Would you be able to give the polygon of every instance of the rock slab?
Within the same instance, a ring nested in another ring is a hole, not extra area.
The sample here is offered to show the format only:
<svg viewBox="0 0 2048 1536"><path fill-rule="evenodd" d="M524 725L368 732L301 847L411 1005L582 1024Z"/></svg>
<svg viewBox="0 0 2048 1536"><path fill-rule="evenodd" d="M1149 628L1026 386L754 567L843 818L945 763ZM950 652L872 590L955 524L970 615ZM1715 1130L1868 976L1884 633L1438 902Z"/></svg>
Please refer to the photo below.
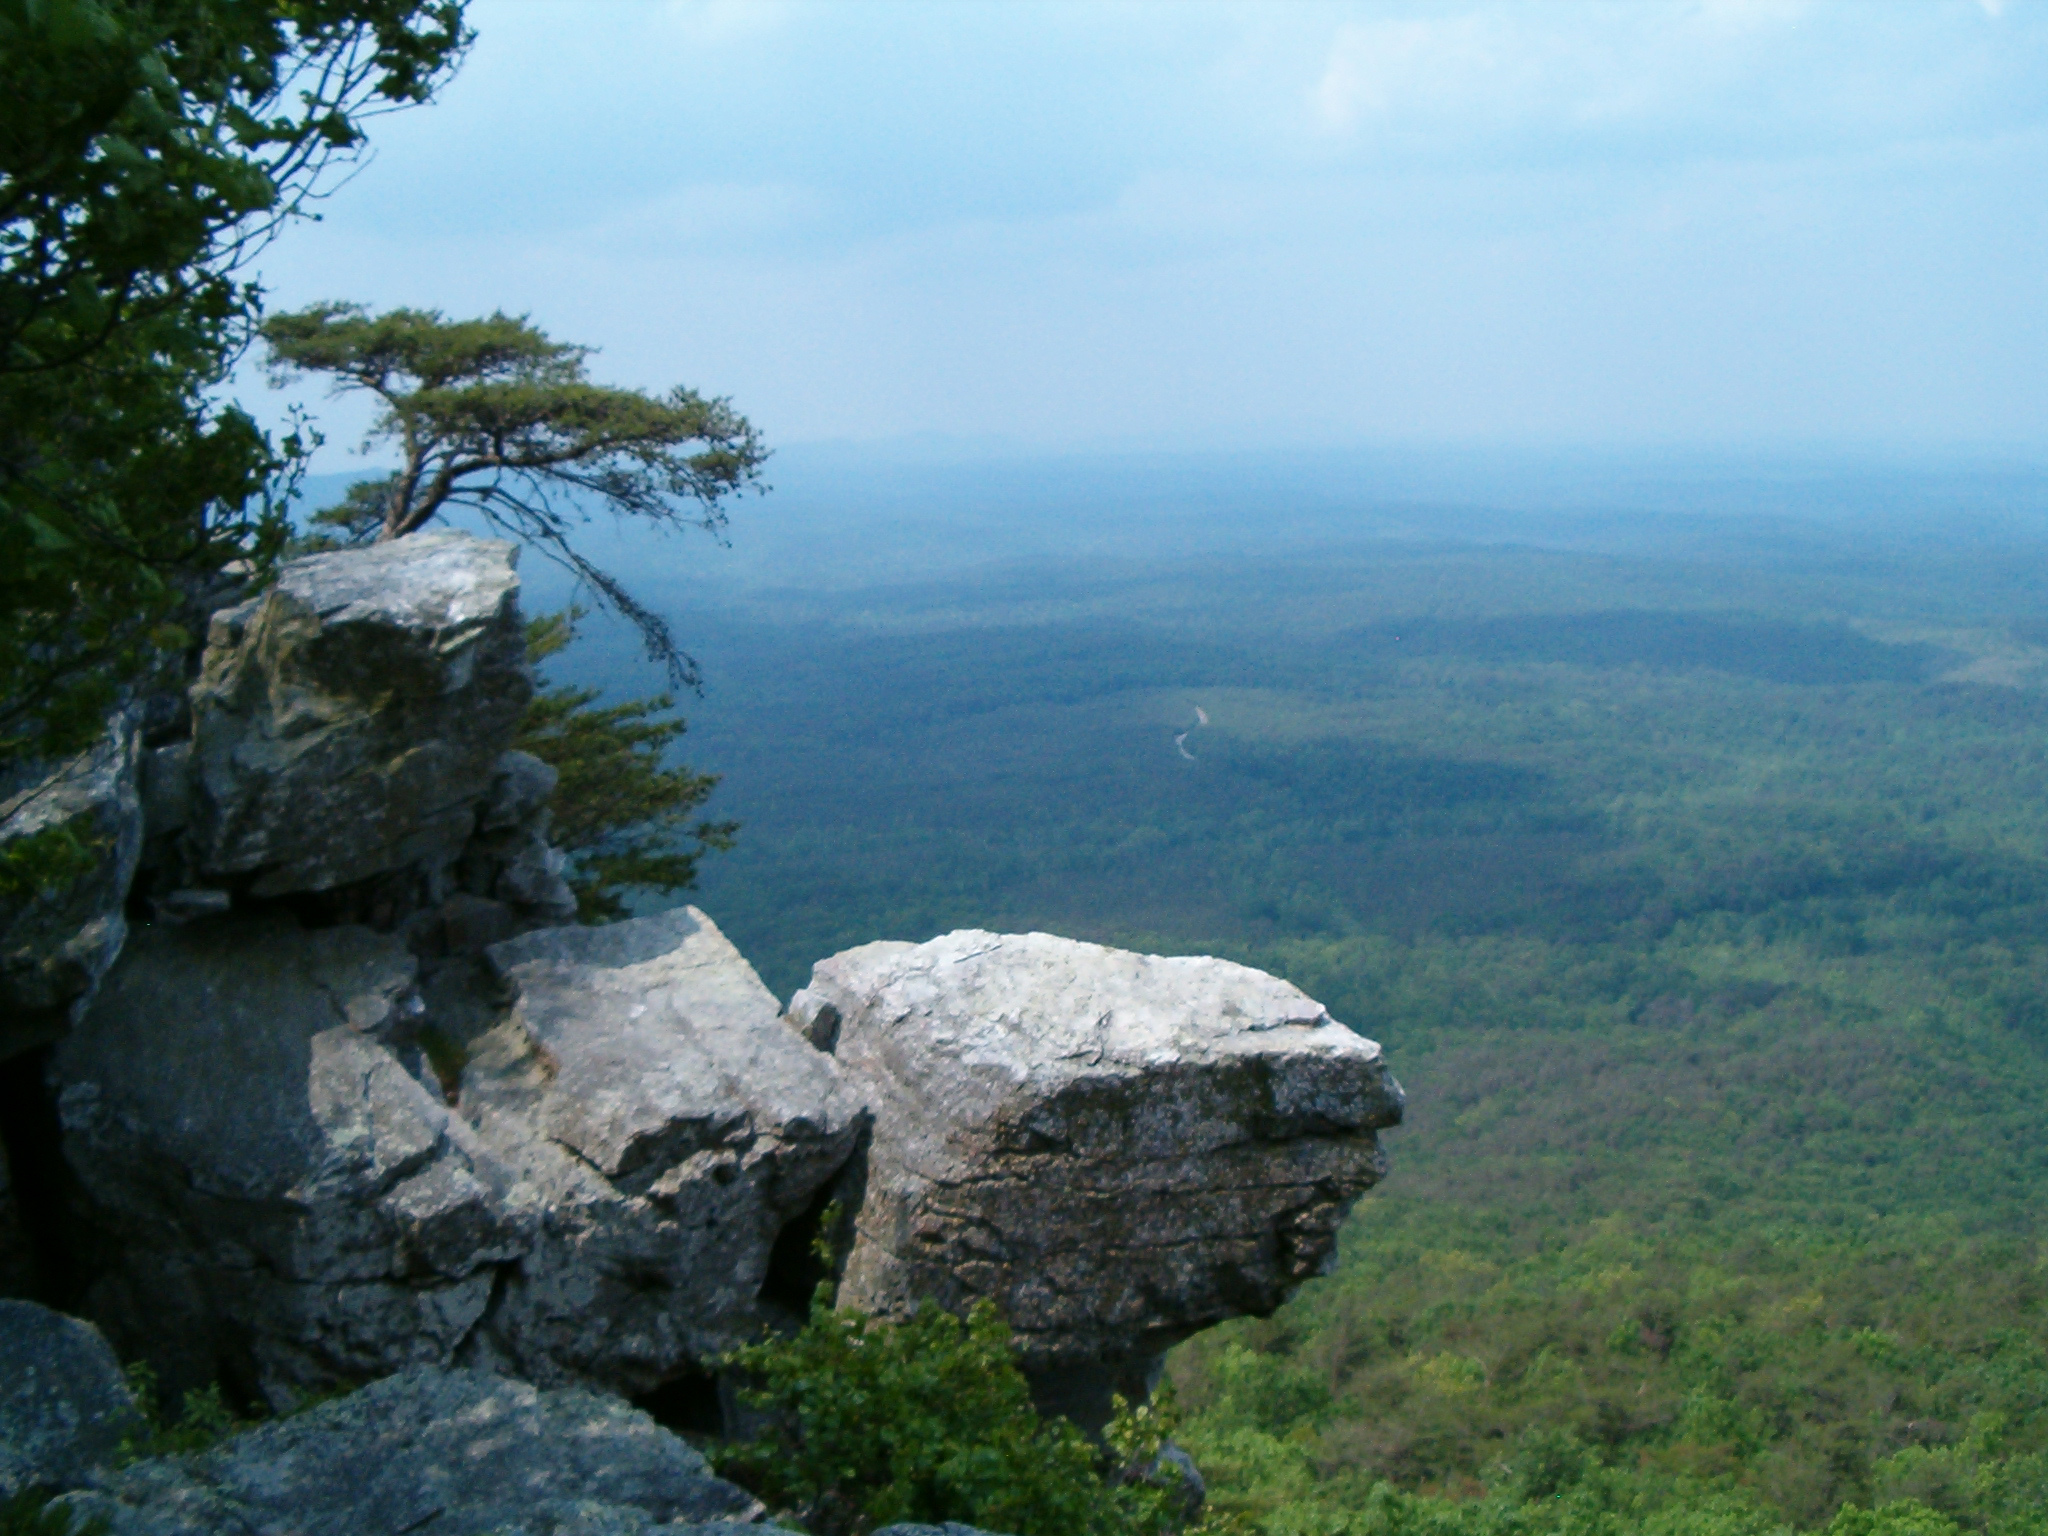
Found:
<svg viewBox="0 0 2048 1536"><path fill-rule="evenodd" d="M700 1453L641 1413L614 1399L578 1390L541 1391L525 1383L475 1372L414 1368L314 1409L235 1436L205 1454L141 1463L62 1503L78 1515L107 1521L110 1536L377 1536L425 1530L443 1536L635 1536L656 1530L668 1533L758 1518L758 1501L712 1474Z"/></svg>
<svg viewBox="0 0 2048 1536"><path fill-rule="evenodd" d="M489 962L515 1000L499 1025L477 1041L462 1081L461 1103L482 1141L535 1192L541 1233L495 1308L489 1338L524 1373L543 1379L586 1378L591 1360L605 1361L604 1380L629 1391L645 1390L758 1334L776 1242L848 1160L866 1126L865 1107L832 1060L794 1035L756 973L701 911L687 907L603 927L543 929L489 948Z"/></svg>
<svg viewBox="0 0 2048 1536"><path fill-rule="evenodd" d="M114 1352L92 1324L26 1301L0 1299L0 1502L25 1488L53 1491L76 1487L113 1460L122 1440L141 1425Z"/></svg>
<svg viewBox="0 0 2048 1536"><path fill-rule="evenodd" d="M822 961L790 1007L792 1025L812 1040L834 1039L837 1058L876 1115L855 1241L845 1267L840 1300L875 1313L902 1316L927 1296L956 1311L984 1297L995 1301L1015 1331L1026 1368L1101 1397L1169 1345L1227 1316L1268 1312L1331 1257L1340 1219L1387 1166L1375 1132L1398 1122L1404 1100L1376 1045L1336 1023L1319 1003L1279 979L1218 958L1147 956L1045 935L961 931L922 944L874 943Z"/></svg>
<svg viewBox="0 0 2048 1536"><path fill-rule="evenodd" d="M105 737L94 748L54 770L29 770L20 784L0 787L0 854L38 835L62 837L90 856L87 866L46 889L0 897L0 1060L54 1040L89 1001L95 987L118 956L127 933L123 906L142 851L143 823L139 786L139 737L133 714L116 714Z"/></svg>
<svg viewBox="0 0 2048 1536"><path fill-rule="evenodd" d="M517 600L516 547L451 532L421 534L367 548L316 555L285 563L269 591L213 616L200 678L192 689L193 735L186 852L202 880L248 877L257 896L323 890L401 868L452 860L465 844L532 687Z"/></svg>
<svg viewBox="0 0 2048 1536"><path fill-rule="evenodd" d="M149 1357L168 1387L199 1386L220 1372L282 1409L308 1393L415 1365L488 1364L541 1383L639 1393L701 1368L761 1328L774 1247L851 1155L867 1120L832 1059L797 1038L752 970L703 914L688 909L599 928L541 930L490 948L497 981L428 1007L414 983L416 962L398 938L351 926L303 931L287 919L231 919L140 929L90 1012L52 1058L66 1157L88 1197L101 1268L87 1307L124 1346Z"/></svg>
<svg viewBox="0 0 2048 1536"><path fill-rule="evenodd" d="M452 1356L483 1314L499 1267L526 1251L532 1220L509 1196L512 1182L435 1093L408 1071L395 1045L418 1020L413 958L396 938L353 926L305 932L287 918L140 928L91 1009L51 1058L66 1159L86 1194L104 1268L86 1307L128 1349L148 1357L169 1389L202 1385L222 1371L282 1409L304 1393Z"/></svg>

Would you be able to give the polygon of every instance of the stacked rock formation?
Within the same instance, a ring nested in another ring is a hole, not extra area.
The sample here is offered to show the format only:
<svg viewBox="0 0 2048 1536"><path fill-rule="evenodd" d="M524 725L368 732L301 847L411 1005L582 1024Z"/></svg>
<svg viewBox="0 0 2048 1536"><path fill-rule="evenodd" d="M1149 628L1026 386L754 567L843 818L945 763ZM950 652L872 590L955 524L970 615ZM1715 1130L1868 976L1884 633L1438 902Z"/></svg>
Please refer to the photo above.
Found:
<svg viewBox="0 0 2048 1536"><path fill-rule="evenodd" d="M954 933L921 945L871 944L822 961L786 1013L707 916L690 907L597 928L576 927L561 856L546 840L553 770L510 746L530 689L511 547L448 533L288 563L270 589L217 610L189 693L124 708L99 748L0 801L0 843L44 825L74 825L105 851L93 872L0 912L0 989L14 1006L0 1049L10 1094L33 1068L38 1145L37 1221L19 1223L0 1162L0 1292L61 1272L76 1304L174 1390L217 1380L280 1408L335 1386L389 1377L390 1413L445 1412L549 1435L550 1416L624 1414L560 1392L703 1391L730 1347L793 1320L821 1273L811 1242L830 1204L847 1213L840 1300L885 1315L992 1300L1009 1319L1044 1406L1099 1424L1111 1390L1141 1393L1162 1349L1225 1316L1268 1311L1329 1258L1342 1214L1385 1170L1376 1132L1400 1119L1401 1095L1378 1052L1286 982L1218 959L1149 957L1037 934ZM315 1455L282 1423L202 1474L140 1473L93 1496L116 1532L277 1528L261 1506ZM470 1498L416 1468L387 1478L391 1514L468 1530ZM731 1515L711 1503L629 1498L590 1531ZM344 1412L290 1421L344 1436L320 1453L372 1476L381 1453ZM581 1474L559 1468L538 1475L574 1529ZM60 1265L28 1259L55 1224L68 1240Z"/></svg>

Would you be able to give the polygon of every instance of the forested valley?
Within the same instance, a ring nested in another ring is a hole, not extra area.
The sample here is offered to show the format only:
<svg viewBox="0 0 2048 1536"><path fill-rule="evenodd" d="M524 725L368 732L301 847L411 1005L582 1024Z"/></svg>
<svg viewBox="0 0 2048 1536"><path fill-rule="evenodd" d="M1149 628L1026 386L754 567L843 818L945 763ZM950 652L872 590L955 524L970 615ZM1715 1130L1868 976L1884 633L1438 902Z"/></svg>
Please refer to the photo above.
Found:
<svg viewBox="0 0 2048 1536"><path fill-rule="evenodd" d="M1277 1536L1404 1531L2037 1531L2048 1499L2048 1334L2042 1105L2048 1098L2047 520L2038 479L1716 482L1718 489L1544 483L1541 509L1514 513L1508 484L1460 502L1380 502L1362 477L1249 490L1236 462L1095 473L910 471L870 488L862 515L831 526L798 494L665 588L710 683L692 708L687 760L725 777L712 808L743 823L736 851L709 860L694 895L785 997L822 955L878 937L919 940L951 928L1034 929L1163 952L1223 954L1288 976L1385 1049L1410 1098L1386 1182L1351 1217L1339 1265L1271 1319L1224 1325L1180 1348L1169 1372L1214 1509ZM578 679L630 692L640 679L623 636L599 634L566 658Z"/></svg>

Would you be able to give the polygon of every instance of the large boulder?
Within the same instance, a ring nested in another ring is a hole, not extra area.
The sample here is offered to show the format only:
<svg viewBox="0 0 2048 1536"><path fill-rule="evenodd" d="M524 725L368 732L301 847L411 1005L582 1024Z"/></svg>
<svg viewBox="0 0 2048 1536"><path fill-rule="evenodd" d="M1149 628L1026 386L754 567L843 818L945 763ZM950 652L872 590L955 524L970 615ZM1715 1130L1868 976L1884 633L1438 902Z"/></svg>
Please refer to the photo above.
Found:
<svg viewBox="0 0 2048 1536"><path fill-rule="evenodd" d="M374 1536L420 1531L440 1536L677 1536L707 1523L715 1530L759 1516L758 1501L712 1474L700 1453L623 1402L578 1390L541 1391L522 1382L472 1372L414 1368L314 1409L237 1435L205 1454L140 1463L59 1504L77 1519L106 1521L108 1536Z"/></svg>
<svg viewBox="0 0 2048 1536"><path fill-rule="evenodd" d="M701 912L689 907L602 927L544 929L490 948L490 963L515 1000L501 1022L474 1043L459 1101L481 1140L534 1191L541 1231L535 1250L509 1275L488 1339L521 1372L543 1380L589 1378L644 1391L755 1336L785 1277L770 1272L779 1239L801 1273L808 1259L802 1224L865 1130L865 1108L832 1061L793 1033L751 966Z"/></svg>
<svg viewBox="0 0 2048 1536"><path fill-rule="evenodd" d="M143 825L138 786L138 728L133 712L117 713L99 744L56 769L31 768L0 788L0 858L37 839L56 856L76 861L53 881L21 891L0 890L0 1060L54 1040L83 1008L127 937L123 910L142 847Z"/></svg>
<svg viewBox="0 0 2048 1536"><path fill-rule="evenodd" d="M526 1251L532 1220L509 1196L512 1181L436 1094L406 1070L393 1046L418 1022L413 959L397 939L352 926L304 932L287 918L139 928L90 1011L52 1056L65 1156L86 1195L103 1267L86 1304L121 1344L150 1358L169 1387L198 1386L223 1369L283 1407L297 1395L416 1363L448 1361L484 1315L499 1269Z"/></svg>
<svg viewBox="0 0 2048 1536"><path fill-rule="evenodd" d="M142 1426L114 1352L92 1324L22 1300L0 1300L0 1503L24 1489L57 1490L79 1486L98 1468L112 1463L122 1441Z"/></svg>
<svg viewBox="0 0 2048 1536"><path fill-rule="evenodd" d="M88 1015L52 1058L67 1157L88 1197L101 1270L88 1305L122 1344L149 1355L169 1384L198 1384L224 1369L280 1407L308 1392L417 1364L490 1363L536 1381L644 1391L699 1370L760 1327L775 1244L850 1156L865 1119L834 1063L791 1033L751 968L701 914L686 910L596 929L543 930L492 948L495 982L415 988L415 960L397 939L354 926L304 931L287 921L233 919L140 930Z"/></svg>
<svg viewBox="0 0 2048 1536"><path fill-rule="evenodd" d="M515 546L453 532L420 534L367 548L310 556L284 564L268 591L212 617L200 679L192 689L193 733L185 852L202 881L244 877L256 896L328 889L406 867L446 865L461 852L532 689L519 612Z"/></svg>
<svg viewBox="0 0 2048 1536"><path fill-rule="evenodd" d="M1403 1099L1375 1044L1349 1031L1293 985L1222 959L1149 957L1051 936L963 931L922 944L872 943L821 962L791 1008L792 1023L815 1041L829 1042L876 1116L855 1240L845 1267L840 1300L872 1312L902 1316L927 1296L952 1310L991 1298L1009 1321L1045 1404L1097 1425L1113 1388L1142 1393L1152 1360L1169 1345L1229 1315L1268 1312L1331 1257L1341 1217L1386 1168L1376 1131L1399 1122Z"/></svg>

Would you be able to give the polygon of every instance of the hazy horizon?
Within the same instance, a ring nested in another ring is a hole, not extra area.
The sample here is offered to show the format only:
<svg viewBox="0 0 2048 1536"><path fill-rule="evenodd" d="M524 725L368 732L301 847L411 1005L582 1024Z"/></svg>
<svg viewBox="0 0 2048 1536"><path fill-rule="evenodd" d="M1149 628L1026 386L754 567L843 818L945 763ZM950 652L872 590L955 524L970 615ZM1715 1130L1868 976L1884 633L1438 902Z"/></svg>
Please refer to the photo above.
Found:
<svg viewBox="0 0 2048 1536"><path fill-rule="evenodd" d="M774 445L886 442L952 454L1200 448L1224 441L1266 451L1428 444L1674 446L1873 457L1932 452L2048 460L2048 198L2048 5L1979 0L1893 6L1770 0L1520 6L1493 0L1275 5L809 3L659 0L598 6L477 0L475 51L437 104L373 124L374 158L264 254L258 268L275 310L326 299L528 316L556 337L596 346L602 380L730 396ZM235 392L274 421L292 397L312 405L330 437L319 468L342 469L364 413L306 392L273 396L248 369Z"/></svg>

